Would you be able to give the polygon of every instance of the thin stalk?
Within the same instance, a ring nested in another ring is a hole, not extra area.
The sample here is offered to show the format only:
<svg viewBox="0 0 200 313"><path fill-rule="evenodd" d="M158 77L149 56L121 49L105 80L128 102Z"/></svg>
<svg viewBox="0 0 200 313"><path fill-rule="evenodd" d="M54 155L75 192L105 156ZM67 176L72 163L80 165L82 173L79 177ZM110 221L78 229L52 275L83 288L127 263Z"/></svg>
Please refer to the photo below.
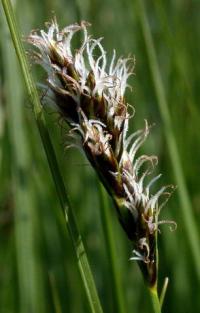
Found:
<svg viewBox="0 0 200 313"><path fill-rule="evenodd" d="M167 276L164 280L164 283L161 291L160 300L160 304L161 308L162 308L166 293L168 287L169 279Z"/></svg>
<svg viewBox="0 0 200 313"><path fill-rule="evenodd" d="M38 94L34 82L30 73L30 69L26 57L23 45L21 41L12 6L9 0L2 0L2 2L5 13L13 42L19 61L25 82L28 94L29 94L31 103L32 103L35 117L39 131L50 169L60 202L65 218L68 231L76 254L78 266L82 279L84 288L87 296L91 312L96 313L103 313L94 281L89 264L85 250L79 230L75 220L74 214L70 204L64 184L58 165L56 157L46 124Z"/></svg>
<svg viewBox="0 0 200 313"><path fill-rule="evenodd" d="M110 213L110 209L108 203L108 199L104 189L102 185L100 183L99 187L100 209L103 229L104 231L105 240L106 244L106 250L108 257L109 263L109 267L111 279L112 291L114 302L115 312L118 313L124 313L126 312L125 307L125 303L123 295L123 289L120 280L120 270L118 267L116 260L117 260L117 256L113 231L111 222L112 218Z"/></svg>
<svg viewBox="0 0 200 313"><path fill-rule="evenodd" d="M200 281L200 269L199 265L200 255L200 243L198 231L192 211L192 206L189 197L181 164L181 162L174 134L170 115L167 102L164 88L159 67L155 49L152 37L150 30L150 26L148 21L144 4L143 0L136 0L139 22L140 22L144 38L150 69L153 81L158 104L163 122L164 126L164 130L174 173L178 187L179 198L183 214L183 219L191 250L191 254L195 267L196 272Z"/></svg>

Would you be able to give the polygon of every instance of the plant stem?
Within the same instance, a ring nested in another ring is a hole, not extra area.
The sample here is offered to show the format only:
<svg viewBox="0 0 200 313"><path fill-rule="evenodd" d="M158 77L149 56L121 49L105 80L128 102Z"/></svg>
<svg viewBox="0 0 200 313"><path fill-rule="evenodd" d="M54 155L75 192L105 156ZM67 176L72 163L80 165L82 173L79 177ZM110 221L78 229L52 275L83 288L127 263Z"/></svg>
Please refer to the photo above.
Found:
<svg viewBox="0 0 200 313"><path fill-rule="evenodd" d="M157 291L157 287L149 287L149 292L151 299L154 311L154 313L161 313L161 308L159 300Z"/></svg>
<svg viewBox="0 0 200 313"><path fill-rule="evenodd" d="M16 23L12 6L9 0L2 0L2 2L12 38L22 71L28 93L33 106L35 117L48 162L53 179L58 195L63 212L65 216L66 223L71 240L76 254L78 266L82 279L84 288L86 293L91 310L94 313L103 313L96 289L94 281L89 264L81 236L76 223L73 211L70 204L64 184L58 165L55 153L52 145L47 127L38 95L34 82L30 73L30 69L27 61L25 53L20 37Z"/></svg>
<svg viewBox="0 0 200 313"><path fill-rule="evenodd" d="M166 140L168 147L171 160L175 177L177 182L180 202L183 214L183 219L191 250L191 255L193 258L194 263L196 272L199 279L200 279L200 268L199 264L200 256L200 243L197 226L194 218L193 213L192 207L186 186L186 184L181 164L181 162L174 134L166 97L165 92L157 59L156 53L150 28L143 0L136 0L137 10L139 21L140 22L144 38L149 64L158 104L163 122Z"/></svg>
<svg viewBox="0 0 200 313"><path fill-rule="evenodd" d="M109 263L109 268L111 276L112 282L112 289L113 293L115 313L125 313L125 306L123 294L123 289L120 282L120 271L118 267L116 262L117 258L115 243L113 231L111 223L112 219L110 212L110 208L108 206L108 200L107 195L105 192L103 185L99 184L100 203L100 207L102 223L105 238L106 246L106 251L108 255Z"/></svg>
<svg viewBox="0 0 200 313"><path fill-rule="evenodd" d="M156 281L154 285L154 286L149 287L150 296L152 301L154 312L155 313L161 313L161 307L158 295L157 288L158 273L159 263L158 243L158 233L156 230L155 237L155 250L156 258L155 256L156 268ZM158 217L157 215L156 220ZM158 222L157 219L156 222Z"/></svg>

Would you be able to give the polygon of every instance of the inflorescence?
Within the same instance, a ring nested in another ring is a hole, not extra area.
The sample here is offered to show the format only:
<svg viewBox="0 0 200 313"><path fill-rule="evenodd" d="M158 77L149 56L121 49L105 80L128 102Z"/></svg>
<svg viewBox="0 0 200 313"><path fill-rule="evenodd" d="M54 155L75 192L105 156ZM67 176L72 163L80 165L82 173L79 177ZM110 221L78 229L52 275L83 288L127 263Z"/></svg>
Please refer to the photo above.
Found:
<svg viewBox="0 0 200 313"><path fill-rule="evenodd" d="M158 214L171 193L172 185L164 186L153 195L150 191L153 184L162 176L158 175L145 184L145 178L152 173L152 170L157 163L157 157L144 155L137 156L138 151L146 139L149 133L149 127L146 120L144 130L139 130L127 136L129 121L131 116L128 110L130 106L125 102L124 95L128 86L127 82L129 77L133 72L135 61L131 58L121 58L117 60L115 50L110 63L108 65L106 53L101 43L102 38L94 39L88 35L87 28L89 24L85 22L71 25L59 30L56 20L47 25L47 31L32 31L27 40L38 49L33 52L34 61L42 66L47 73L47 83L43 86L46 91L47 98L52 100L55 108L70 128L68 135L69 146L74 145L82 148L91 164L114 201L121 224L134 246L132 260L143 261L142 268L149 280L154 281L156 273L156 258L155 237L161 223L175 223L171 221L158 221ZM73 48L72 40L76 32L83 32L83 40L78 49ZM165 199L159 205L159 198L164 195ZM147 168L142 171L144 163L148 164Z"/></svg>

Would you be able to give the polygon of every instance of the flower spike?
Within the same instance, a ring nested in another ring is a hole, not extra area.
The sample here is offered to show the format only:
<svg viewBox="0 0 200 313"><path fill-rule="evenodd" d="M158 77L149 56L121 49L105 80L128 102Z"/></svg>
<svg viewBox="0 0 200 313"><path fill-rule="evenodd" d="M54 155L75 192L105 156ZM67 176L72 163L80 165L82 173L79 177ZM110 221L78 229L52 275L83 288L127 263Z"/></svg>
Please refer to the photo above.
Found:
<svg viewBox="0 0 200 313"><path fill-rule="evenodd" d="M130 87L127 82L129 76L133 74L135 60L130 58L122 58L116 59L116 53L114 49L110 65L107 60L107 56L102 44L102 38L95 39L88 35L88 29L89 23L73 24L60 30L55 19L48 26L46 31L42 30L39 32L33 31L26 40L36 48L34 55L34 61L42 66L47 74L47 84L45 88L47 96L54 100L54 106L70 129L68 136L70 140L65 147L74 146L81 147L103 184L114 201L120 222L128 237L134 244L133 256L129 259L138 261L146 279L150 285L154 285L156 278L156 253L155 242L159 224L167 223L176 225L170 221L158 221L158 215L165 202L159 206L158 201L162 194L170 196L166 191L169 186L162 187L154 196L150 194L150 187L159 179L161 175L154 177L145 187L145 180L157 163L157 158L153 156L141 155L136 157L140 148L148 137L150 128L146 120L144 129L127 136L129 121L131 117L128 111L129 106L124 99L126 88ZM75 49L72 43L73 39L77 32L83 32L83 42ZM149 166L141 173L142 169L147 162ZM133 109L133 116L136 111Z"/></svg>

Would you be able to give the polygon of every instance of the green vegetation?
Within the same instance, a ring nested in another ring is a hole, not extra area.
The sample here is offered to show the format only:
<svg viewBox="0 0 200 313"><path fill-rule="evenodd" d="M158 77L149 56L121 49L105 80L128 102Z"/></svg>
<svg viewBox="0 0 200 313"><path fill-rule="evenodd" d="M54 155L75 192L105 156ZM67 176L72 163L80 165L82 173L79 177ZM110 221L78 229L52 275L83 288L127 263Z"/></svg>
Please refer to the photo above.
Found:
<svg viewBox="0 0 200 313"><path fill-rule="evenodd" d="M17 58L12 44L13 39L17 40L16 33L12 33L11 39L2 4L0 10L0 129L0 269L0 313L47 313L74 313L101 312L101 304L104 313L122 313L153 312L153 307L137 264L130 260L132 248L118 222L114 207L107 195L99 184L94 172L88 162L78 150L73 148L65 150L65 126L58 122L57 116L44 107L42 112L32 80L43 83L45 76L44 72L34 66L27 72L22 49L14 43L19 49ZM178 226L176 232L171 232L167 225L160 225L161 232L158 236L159 258L159 271L158 288L162 304L162 312L200 312L200 300L198 296L200 285L200 235L199 230L200 216L200 181L199 177L200 143L199 127L200 123L199 92L200 68L198 64L198 57L200 52L199 1L130 0L88 1L84 0L68 1L61 0L49 1L34 1L16 0L13 5L21 35L26 37L32 29L44 28L44 23L56 15L60 28L83 19L92 23L90 32L95 38L103 36L108 59L111 59L113 48L115 48L118 56L134 55L136 59L135 75L131 77L129 82L134 92L127 91L127 101L134 106L136 112L129 129L130 133L143 127L145 118L151 124L155 123L145 144L140 150L146 154L156 154L160 160L155 172L164 174L154 187L157 191L162 185L175 184L177 188L161 213L161 219L174 220ZM152 288L154 311L158 310L158 300ZM42 105L45 101L43 93L39 91ZM62 174L68 194L67 196L60 173ZM30 46L24 43L26 50L30 51ZM20 56L23 75L18 61ZM39 128L38 133L34 117ZM1 0L5 6L7 1Z"/></svg>

